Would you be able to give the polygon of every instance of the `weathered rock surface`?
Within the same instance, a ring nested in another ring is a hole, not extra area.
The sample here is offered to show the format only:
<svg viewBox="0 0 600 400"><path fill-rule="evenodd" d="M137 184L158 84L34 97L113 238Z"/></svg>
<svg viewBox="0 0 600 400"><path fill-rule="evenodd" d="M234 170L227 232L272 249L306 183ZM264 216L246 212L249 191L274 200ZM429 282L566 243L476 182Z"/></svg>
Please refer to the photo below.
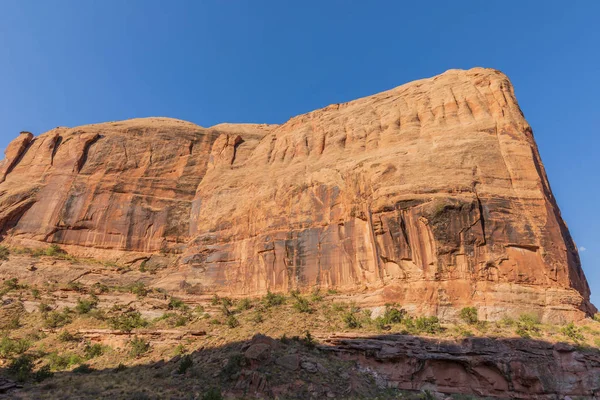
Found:
<svg viewBox="0 0 600 400"><path fill-rule="evenodd" d="M580 398L597 398L600 394L600 356L596 349L580 350L566 343L552 343L523 339L466 338L461 343L400 335L388 335L377 337L359 337L336 335L326 340L327 344L319 347L325 351L332 351L344 358L356 360L363 368L367 368L385 380L385 385L410 390L427 390L445 393L467 393L504 398L543 399L565 398L569 396Z"/></svg>
<svg viewBox="0 0 600 400"><path fill-rule="evenodd" d="M467 71L452 70L433 78L413 82L383 93L301 115L281 125L224 124L205 129L190 123L166 118L141 119L52 130L37 137L22 133L8 148L0 167L0 230L6 241L21 244L58 243L72 252L95 257L134 259L161 252L179 257L178 264L154 284L172 289L190 285L200 291L247 295L296 289L333 288L357 295L357 301L373 305L399 301L408 311L452 318L460 307L475 305L481 317L491 319L532 310L546 320L574 320L594 311L576 248L556 205L530 128L518 106L509 78L496 70L477 68Z"/></svg>

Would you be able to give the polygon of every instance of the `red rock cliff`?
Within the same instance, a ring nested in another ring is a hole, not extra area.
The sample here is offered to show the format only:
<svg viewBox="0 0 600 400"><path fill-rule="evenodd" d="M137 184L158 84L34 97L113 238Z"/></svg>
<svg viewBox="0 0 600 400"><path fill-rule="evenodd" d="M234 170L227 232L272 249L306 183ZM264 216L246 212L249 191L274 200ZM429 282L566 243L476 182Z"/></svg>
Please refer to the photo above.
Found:
<svg viewBox="0 0 600 400"><path fill-rule="evenodd" d="M24 133L10 144L0 168L0 228L6 241L59 243L74 249L93 249L98 255L163 252L179 256L179 266L161 279L157 285L193 285L203 291L247 295L295 289L334 288L354 294L363 303L399 302L408 310L451 318L463 306L476 305L482 316L492 319L525 311L536 311L546 320L574 319L594 311L576 248L556 205L530 128L518 105L508 78L496 70L476 68L468 71L452 70L433 78L413 82L383 93L300 115L279 126L225 124L206 129L187 122L164 118L151 118L52 130L37 137Z"/></svg>

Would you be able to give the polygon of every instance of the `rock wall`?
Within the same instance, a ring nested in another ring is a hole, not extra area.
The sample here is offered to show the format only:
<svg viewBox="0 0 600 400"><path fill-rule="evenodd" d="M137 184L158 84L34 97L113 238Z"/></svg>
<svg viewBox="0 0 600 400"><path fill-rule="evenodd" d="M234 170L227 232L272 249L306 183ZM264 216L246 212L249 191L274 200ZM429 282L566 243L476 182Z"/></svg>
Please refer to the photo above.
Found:
<svg viewBox="0 0 600 400"><path fill-rule="evenodd" d="M179 266L156 284L165 287L193 286L199 291L247 295L295 289L334 288L354 295L362 303L400 302L410 311L452 318L460 307L475 305L488 320L532 310L546 320L570 320L594 312L576 248L556 205L530 128L518 105L508 78L496 70L477 68L468 71L452 70L433 78L413 82L383 93L300 115L281 125L225 124L206 129L186 122L159 117L52 130L35 138L23 133L8 148L0 169L0 228L6 241L59 243L99 257L162 252L179 256Z"/></svg>
<svg viewBox="0 0 600 400"><path fill-rule="evenodd" d="M593 399L600 395L600 358L596 349L578 349L569 344L520 339L468 338L459 343L402 335L383 335L379 337L353 337L349 335L335 335L325 340L328 345L320 346L322 350L335 353L346 359L355 360L366 370L372 372L380 386L411 390L427 390L449 394L470 394L517 399L552 399L572 397Z"/></svg>

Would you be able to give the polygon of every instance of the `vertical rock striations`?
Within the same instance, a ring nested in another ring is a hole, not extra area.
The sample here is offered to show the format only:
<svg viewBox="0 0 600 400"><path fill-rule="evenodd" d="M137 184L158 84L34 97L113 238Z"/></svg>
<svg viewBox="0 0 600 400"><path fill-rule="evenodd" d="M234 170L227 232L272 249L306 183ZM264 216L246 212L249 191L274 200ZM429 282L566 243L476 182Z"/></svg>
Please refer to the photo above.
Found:
<svg viewBox="0 0 600 400"><path fill-rule="evenodd" d="M401 302L406 309L451 318L461 307L475 305L488 319L534 310L547 320L577 319L594 310L576 248L556 206L530 127L519 109L510 80L499 71L477 68L467 71L451 70L439 76L406 84L389 91L294 117L283 125L248 125L225 124L206 129L179 120L152 118L53 130L35 138L22 135L9 146L0 170L5 180L0 186L0 229L9 240L54 242L99 252L165 252L180 255L179 266L156 284L174 287L184 281L205 290L244 295L296 289L335 288L354 294L362 303Z"/></svg>

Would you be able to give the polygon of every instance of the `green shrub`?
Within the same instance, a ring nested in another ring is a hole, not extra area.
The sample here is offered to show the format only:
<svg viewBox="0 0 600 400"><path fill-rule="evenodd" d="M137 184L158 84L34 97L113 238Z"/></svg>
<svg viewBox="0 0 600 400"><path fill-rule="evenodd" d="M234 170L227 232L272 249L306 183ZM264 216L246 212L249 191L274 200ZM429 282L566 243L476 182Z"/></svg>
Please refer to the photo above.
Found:
<svg viewBox="0 0 600 400"><path fill-rule="evenodd" d="M64 342L77 342L81 339L77 336L72 334L66 330L62 330L57 337L59 341Z"/></svg>
<svg viewBox="0 0 600 400"><path fill-rule="evenodd" d="M60 255L65 254L65 251L60 248L61 247L55 244L51 244L44 252L46 256L55 257Z"/></svg>
<svg viewBox="0 0 600 400"><path fill-rule="evenodd" d="M12 339L7 336L3 336L0 342L0 358L8 359L14 355L19 355L25 353L31 346L31 341L23 338L21 339Z"/></svg>
<svg viewBox="0 0 600 400"><path fill-rule="evenodd" d="M245 357L241 354L236 354L229 357L226 365L221 371L221 375L229 379L232 375L236 375L239 371L240 372L242 368L245 364Z"/></svg>
<svg viewBox="0 0 600 400"><path fill-rule="evenodd" d="M9 373L14 376L16 380L20 382L24 382L29 379L32 374L33 367L34 365L32 356L28 355L22 355L17 358L13 359L8 368Z"/></svg>
<svg viewBox="0 0 600 400"><path fill-rule="evenodd" d="M38 309L40 313L44 314L52 310L51 306L46 303L42 302L38 305Z"/></svg>
<svg viewBox="0 0 600 400"><path fill-rule="evenodd" d="M571 322L565 326L561 329L561 333L572 340L576 342L585 340L584 339L584 337L579 328L576 327L573 322Z"/></svg>
<svg viewBox="0 0 600 400"><path fill-rule="evenodd" d="M177 369L178 374L185 374L187 370L193 366L193 360L190 355L185 355L181 360L179 364L178 371Z"/></svg>
<svg viewBox="0 0 600 400"><path fill-rule="evenodd" d="M226 319L226 323L228 327L232 329L238 327L240 324L238 320L236 319L234 315L228 315L230 316Z"/></svg>
<svg viewBox="0 0 600 400"><path fill-rule="evenodd" d="M51 378L54 374L52 373L49 365L45 365L33 374L33 378L37 383L41 382L46 379Z"/></svg>
<svg viewBox="0 0 600 400"><path fill-rule="evenodd" d="M119 364L116 368L115 367L113 371L116 372L121 372L126 370L127 368L128 367L121 363L119 363Z"/></svg>
<svg viewBox="0 0 600 400"><path fill-rule="evenodd" d="M9 259L10 251L6 246L0 246L0 260L2 260L4 261Z"/></svg>
<svg viewBox="0 0 600 400"><path fill-rule="evenodd" d="M78 355L73 353L69 353L59 354L57 352L53 352L48 355L48 364L51 370L56 371L66 370L72 366L80 363L84 360Z"/></svg>
<svg viewBox="0 0 600 400"><path fill-rule="evenodd" d="M306 331L305 336L302 340L302 342L307 348L312 349L316 346L317 343L313 336L311 335L310 331Z"/></svg>
<svg viewBox="0 0 600 400"><path fill-rule="evenodd" d="M224 399L219 388L210 388L209 390L202 395L201 400L222 400Z"/></svg>
<svg viewBox="0 0 600 400"><path fill-rule="evenodd" d="M259 310L257 310L253 315L251 321L257 324L264 322L264 320L263 313Z"/></svg>
<svg viewBox="0 0 600 400"><path fill-rule="evenodd" d="M302 297L298 291L292 291L292 297L294 300L293 308L297 311L303 313L311 313L314 311L311 307L309 302L306 298Z"/></svg>
<svg viewBox="0 0 600 400"><path fill-rule="evenodd" d="M400 308L395 307L394 305L386 304L386 308L383 317L383 322L386 324L396 324L401 323L406 314L406 311Z"/></svg>
<svg viewBox="0 0 600 400"><path fill-rule="evenodd" d="M239 311L243 311L248 310L252 308L252 303L250 299L246 298L239 300L238 304L237 305L237 310Z"/></svg>
<svg viewBox="0 0 600 400"><path fill-rule="evenodd" d="M84 348L84 352L85 358L89 360L93 358L98 357L104 354L104 347L100 344L97 343L95 344L86 343Z"/></svg>
<svg viewBox="0 0 600 400"><path fill-rule="evenodd" d="M39 299L41 298L39 289L35 288L34 287L31 291L31 294L34 299Z"/></svg>
<svg viewBox="0 0 600 400"><path fill-rule="evenodd" d="M185 354L186 352L185 346L183 344L179 344L175 347L174 351L174 355L176 356Z"/></svg>
<svg viewBox="0 0 600 400"><path fill-rule="evenodd" d="M87 314L93 309L97 307L98 302L97 298L94 296L89 299L78 299L77 303L75 307L75 311L79 314Z"/></svg>
<svg viewBox="0 0 600 400"><path fill-rule="evenodd" d="M72 317L68 308L64 308L62 312L54 311L48 312L44 314L44 326L47 328L54 329L62 327L66 325L72 321Z"/></svg>
<svg viewBox="0 0 600 400"><path fill-rule="evenodd" d="M82 374L88 374L93 372L95 370L87 364L82 364L77 367L73 369L74 374L75 373Z"/></svg>
<svg viewBox="0 0 600 400"><path fill-rule="evenodd" d="M187 310L189 307L180 299L173 297L171 297L168 304L168 309L171 310L179 309L180 310Z"/></svg>
<svg viewBox="0 0 600 400"><path fill-rule="evenodd" d="M593 317L594 320L600 322L600 313L595 313Z"/></svg>
<svg viewBox="0 0 600 400"><path fill-rule="evenodd" d="M285 296L282 294L278 294L268 291L264 298L263 299L263 304L267 307L273 307L281 305L285 303Z"/></svg>
<svg viewBox="0 0 600 400"><path fill-rule="evenodd" d="M435 315L430 317L419 317L413 320L410 320L414 329L417 333L422 333L435 334L441 332L442 328L439 322L439 320ZM406 324L407 328L410 324Z"/></svg>
<svg viewBox="0 0 600 400"><path fill-rule="evenodd" d="M311 297L311 301L314 302L319 302L323 300L324 298L324 297L321 293L319 288L317 288L312 292Z"/></svg>
<svg viewBox="0 0 600 400"><path fill-rule="evenodd" d="M148 322L142 317L140 312L136 311L130 311L125 313L114 316L109 319L109 323L112 328L119 330L123 332L131 332L133 329L147 326Z"/></svg>
<svg viewBox="0 0 600 400"><path fill-rule="evenodd" d="M3 283L3 290L4 292L8 292L14 290L18 290L23 288L26 286L19 285L18 280L17 278L9 278L11 279L6 279Z"/></svg>
<svg viewBox="0 0 600 400"><path fill-rule="evenodd" d="M132 284L128 287L129 292L136 295L138 298L142 298L146 296L149 292L144 283L144 282L139 281Z"/></svg>
<svg viewBox="0 0 600 400"><path fill-rule="evenodd" d="M351 310L351 311L346 312L343 316L343 322L345 323L346 327L352 329L361 328L362 324L360 320L357 316L356 313Z"/></svg>
<svg viewBox="0 0 600 400"><path fill-rule="evenodd" d="M194 313L201 315L205 313L205 309L202 305L198 305L193 309Z"/></svg>
<svg viewBox="0 0 600 400"><path fill-rule="evenodd" d="M149 351L150 347L150 344L142 339L135 336L129 343L131 348L130 351L130 356L136 358L138 358Z"/></svg>
<svg viewBox="0 0 600 400"><path fill-rule="evenodd" d="M460 310L459 316L464 322L470 325L474 325L478 323L479 319L478 318L478 312L476 308L474 307L466 307Z"/></svg>
<svg viewBox="0 0 600 400"><path fill-rule="evenodd" d="M524 338L529 338L532 336L539 336L540 332L539 326L539 319L536 315L530 314L522 314L519 318L517 322L517 328L516 333L520 336Z"/></svg>
<svg viewBox="0 0 600 400"><path fill-rule="evenodd" d="M97 295L105 293L109 291L109 287L107 285L97 282L90 287L90 291L92 294Z"/></svg>

